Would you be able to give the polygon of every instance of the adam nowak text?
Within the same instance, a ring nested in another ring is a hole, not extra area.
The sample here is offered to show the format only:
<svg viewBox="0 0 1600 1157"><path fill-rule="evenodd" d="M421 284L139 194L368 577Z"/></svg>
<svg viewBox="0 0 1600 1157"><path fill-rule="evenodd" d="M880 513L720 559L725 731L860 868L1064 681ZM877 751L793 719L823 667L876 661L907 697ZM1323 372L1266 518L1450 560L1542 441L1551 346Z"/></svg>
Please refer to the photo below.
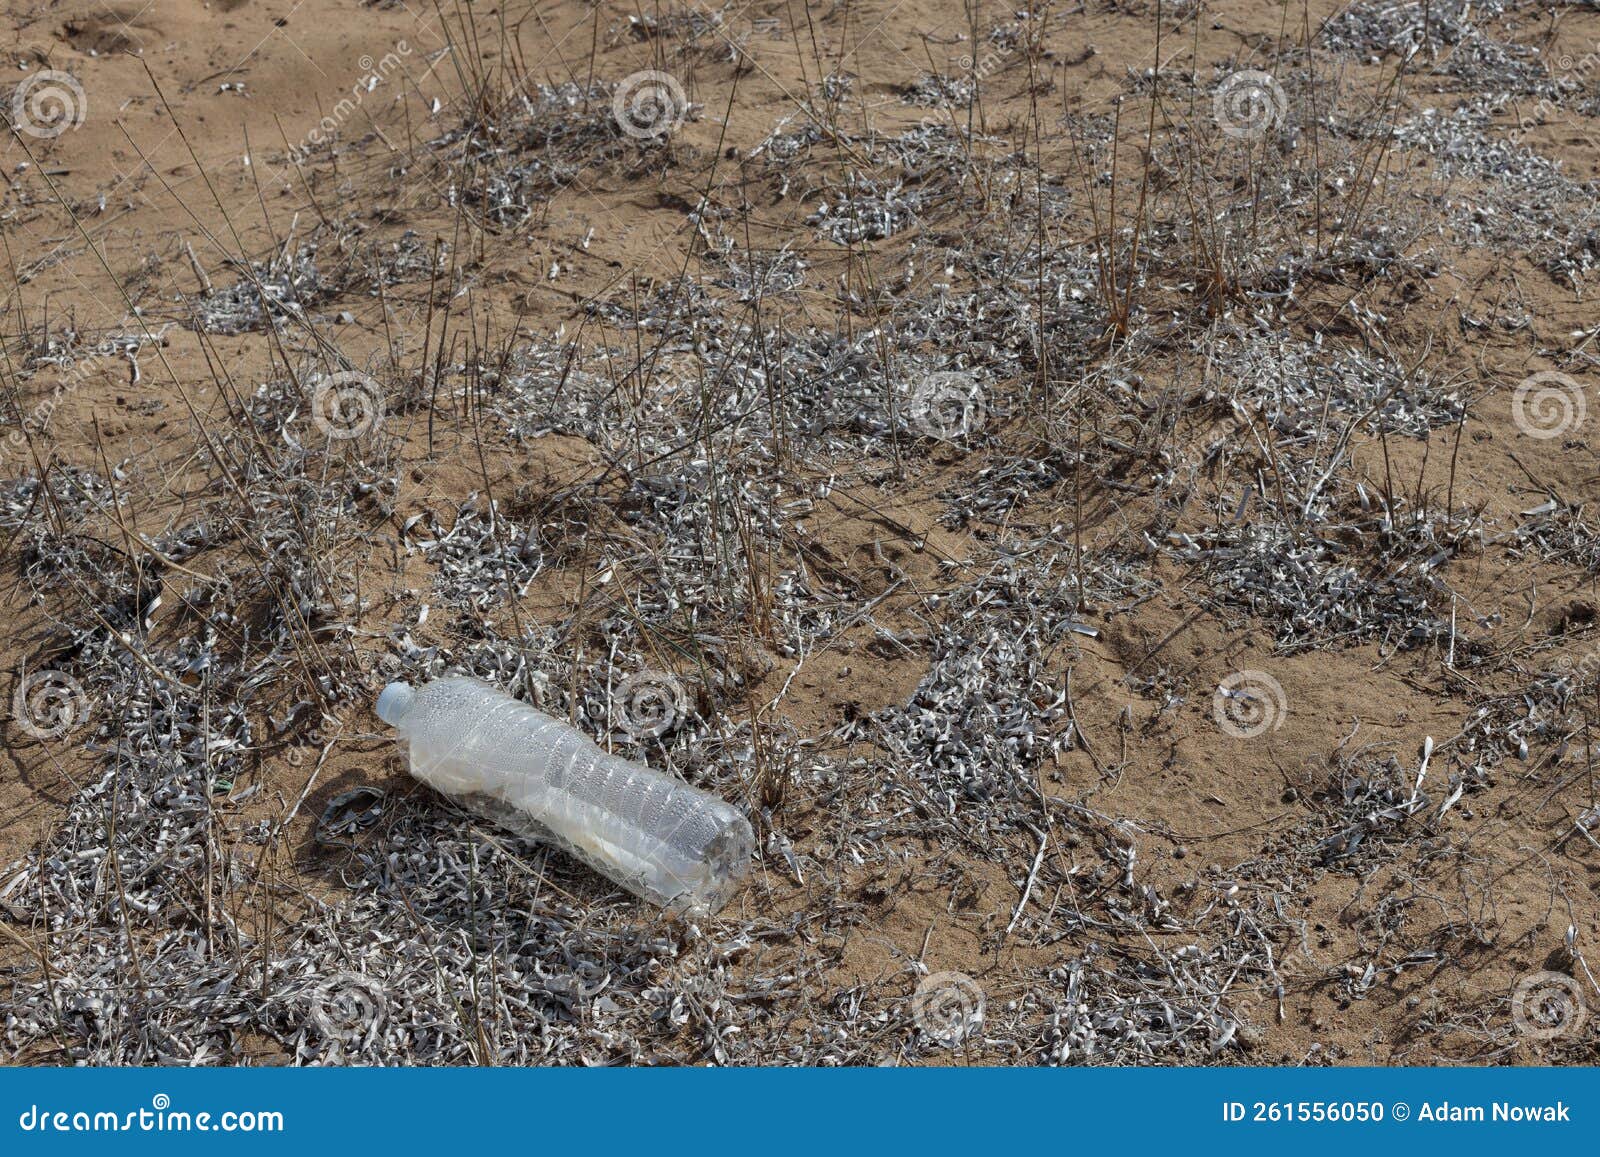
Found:
<svg viewBox="0 0 1600 1157"><path fill-rule="evenodd" d="M1455 1105L1445 1101L1437 1104L1422 1103L1418 1108L1416 1121L1460 1122L1489 1121L1506 1122L1570 1122L1570 1107L1559 1101L1551 1105L1519 1105L1506 1102L1494 1102L1486 1109L1480 1105Z"/></svg>

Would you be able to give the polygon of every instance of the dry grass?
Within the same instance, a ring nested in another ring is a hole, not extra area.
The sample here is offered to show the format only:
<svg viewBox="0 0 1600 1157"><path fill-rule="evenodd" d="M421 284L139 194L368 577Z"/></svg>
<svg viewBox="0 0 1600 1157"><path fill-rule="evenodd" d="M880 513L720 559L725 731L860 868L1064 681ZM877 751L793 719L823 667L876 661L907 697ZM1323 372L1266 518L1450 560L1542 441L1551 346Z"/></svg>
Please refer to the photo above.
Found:
<svg viewBox="0 0 1600 1157"><path fill-rule="evenodd" d="M16 859L0 873L5 1052L36 1063L1186 1063L1596 1059L1596 1027L1536 1042L1511 1023L1512 982L1545 964L1600 1001L1585 953L1600 928L1592 725L1597 698L1593 593L1600 543L1577 480L1594 481L1587 442L1526 439L1506 416L1508 387L1535 369L1591 374L1593 333L1563 338L1594 262L1594 184L1526 142L1507 149L1506 101L1526 95L1568 125L1596 123L1522 4L1383 3L1280 7L1223 55L1209 9L1193 4L919 7L923 60L865 51L886 12L528 9L438 26L439 46L385 80L395 91L310 148L254 143L284 177L149 188L180 244L108 227L20 131L6 213L47 215L71 252L15 251L0 324L5 418L0 520L18 684L58 693L24 708L52 735L10 729L20 791L50 779L58 805L7 831ZM548 850L522 842L412 786L368 705L384 681L471 671L749 810L761 853L748 889L705 927L665 921ZM1257 667L1280 671L1297 729L1241 740L1219 731L1219 680ZM986 999L953 1052L915 1011L919 981L952 968L972 974ZM670 729L642 742L617 725L618 690L644 675L688 689ZM685 102L642 106L660 132L631 132L612 99L639 68L669 73ZM1216 100L1244 69L1271 75L1262 128L1242 133ZM33 285L67 260L113 305L106 311ZM171 110L193 170L208 170L184 107L149 71L147 96Z"/></svg>

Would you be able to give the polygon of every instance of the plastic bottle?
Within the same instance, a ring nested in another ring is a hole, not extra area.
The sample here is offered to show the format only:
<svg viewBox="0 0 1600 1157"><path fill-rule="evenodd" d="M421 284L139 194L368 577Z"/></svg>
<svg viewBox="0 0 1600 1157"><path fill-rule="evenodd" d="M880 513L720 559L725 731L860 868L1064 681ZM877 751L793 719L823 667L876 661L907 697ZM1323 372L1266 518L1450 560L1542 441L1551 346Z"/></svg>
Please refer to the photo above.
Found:
<svg viewBox="0 0 1600 1157"><path fill-rule="evenodd" d="M754 838L748 820L724 800L651 769L605 752L584 734L474 678L446 677L416 688L400 681L387 685L376 702L376 715L396 728L397 740L407 745L412 775L506 828L563 849L634 894L675 911L715 914L727 901L750 864Z"/></svg>

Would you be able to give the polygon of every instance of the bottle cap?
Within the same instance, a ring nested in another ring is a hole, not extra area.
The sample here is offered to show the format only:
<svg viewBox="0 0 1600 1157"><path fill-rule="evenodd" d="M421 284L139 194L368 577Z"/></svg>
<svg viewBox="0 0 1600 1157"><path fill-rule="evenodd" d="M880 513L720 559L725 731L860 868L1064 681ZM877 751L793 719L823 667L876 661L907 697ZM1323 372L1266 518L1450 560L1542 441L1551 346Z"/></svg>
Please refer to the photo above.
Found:
<svg viewBox="0 0 1600 1157"><path fill-rule="evenodd" d="M375 712L380 719L392 726L397 725L411 707L415 697L415 690L408 684L402 681L388 683L379 695L375 707Z"/></svg>

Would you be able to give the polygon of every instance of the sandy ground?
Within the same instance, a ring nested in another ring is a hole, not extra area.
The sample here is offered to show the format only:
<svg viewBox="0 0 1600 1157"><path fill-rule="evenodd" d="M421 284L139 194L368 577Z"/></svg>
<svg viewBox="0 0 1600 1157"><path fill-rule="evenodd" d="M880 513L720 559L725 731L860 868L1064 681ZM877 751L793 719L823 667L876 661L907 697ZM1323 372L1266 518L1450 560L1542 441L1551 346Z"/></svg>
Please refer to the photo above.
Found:
<svg viewBox="0 0 1600 1157"><path fill-rule="evenodd" d="M1529 3L1153 4L756 3L723 8L548 4L447 12L393 2L5 5L1 316L0 605L12 712L0 769L0 1050L19 1063L180 1063L1594 1063L1600 1059L1597 747L1595 266L1600 263L1600 11ZM762 846L750 881L717 920L669 921L561 857L475 820L412 782L370 704L384 681L469 670L748 810ZM670 682L684 698L663 734L640 737L616 702L625 679ZM327 808L361 785L385 792L372 814ZM1242 72L1267 77L1242 104L1218 98Z"/></svg>

